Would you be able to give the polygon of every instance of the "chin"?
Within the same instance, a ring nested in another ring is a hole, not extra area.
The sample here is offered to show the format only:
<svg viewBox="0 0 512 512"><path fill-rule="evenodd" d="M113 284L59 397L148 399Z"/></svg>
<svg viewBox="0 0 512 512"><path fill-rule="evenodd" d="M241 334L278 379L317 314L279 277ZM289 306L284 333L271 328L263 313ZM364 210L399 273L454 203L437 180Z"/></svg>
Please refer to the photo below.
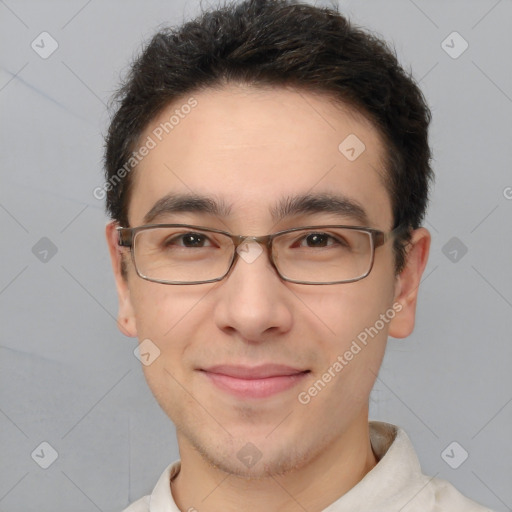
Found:
<svg viewBox="0 0 512 512"><path fill-rule="evenodd" d="M214 442L210 443L204 438L199 439L193 434L188 436L188 441L209 465L226 473L243 479L254 480L284 475L301 467L313 457L316 451L313 447L303 447L299 453L296 448L298 444L290 436L279 437L274 440L268 440L268 432L257 435L223 439L216 436Z"/></svg>

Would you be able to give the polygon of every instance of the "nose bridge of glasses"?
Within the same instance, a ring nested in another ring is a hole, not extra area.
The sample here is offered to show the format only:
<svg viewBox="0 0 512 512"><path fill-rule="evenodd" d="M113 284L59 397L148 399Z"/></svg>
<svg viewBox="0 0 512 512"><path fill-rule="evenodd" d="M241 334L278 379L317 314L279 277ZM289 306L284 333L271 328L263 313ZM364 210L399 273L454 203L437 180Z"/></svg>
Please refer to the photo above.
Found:
<svg viewBox="0 0 512 512"><path fill-rule="evenodd" d="M237 235L235 241L234 239L235 251L240 246L245 243L257 243L264 247L271 247L272 235L253 236Z"/></svg>
<svg viewBox="0 0 512 512"><path fill-rule="evenodd" d="M251 264L260 257L262 253L266 253L267 258L265 259L280 277L280 273L274 260L273 247L272 243L273 239L273 235L252 236L236 235L232 235L231 239L233 243L233 255L230 266L226 274L229 274L234 268L241 258L246 263ZM258 244L260 248L256 249L247 247L252 244Z"/></svg>

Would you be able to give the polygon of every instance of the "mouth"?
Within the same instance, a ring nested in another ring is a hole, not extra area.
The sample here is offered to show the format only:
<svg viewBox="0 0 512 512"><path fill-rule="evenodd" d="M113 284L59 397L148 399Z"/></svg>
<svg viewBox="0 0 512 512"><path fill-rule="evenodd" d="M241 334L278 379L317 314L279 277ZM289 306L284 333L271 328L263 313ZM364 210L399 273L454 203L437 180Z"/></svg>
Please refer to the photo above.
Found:
<svg viewBox="0 0 512 512"><path fill-rule="evenodd" d="M206 376L211 383L221 390L231 394L239 398L266 398L285 391L299 384L311 370L304 370L284 365L268 364L253 367L229 365L220 365L198 370Z"/></svg>

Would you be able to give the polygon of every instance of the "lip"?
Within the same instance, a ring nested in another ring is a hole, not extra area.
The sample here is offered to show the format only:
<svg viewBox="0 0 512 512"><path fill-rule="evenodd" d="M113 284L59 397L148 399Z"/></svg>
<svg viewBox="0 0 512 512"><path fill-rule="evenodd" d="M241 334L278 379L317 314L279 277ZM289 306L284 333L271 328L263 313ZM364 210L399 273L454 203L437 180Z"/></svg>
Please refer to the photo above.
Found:
<svg viewBox="0 0 512 512"><path fill-rule="evenodd" d="M293 387L303 380L305 376L309 373L309 370L304 370L284 365L270 364L266 364L252 367L233 365L219 365L200 370L215 386L224 391L241 398L265 398L280 393Z"/></svg>

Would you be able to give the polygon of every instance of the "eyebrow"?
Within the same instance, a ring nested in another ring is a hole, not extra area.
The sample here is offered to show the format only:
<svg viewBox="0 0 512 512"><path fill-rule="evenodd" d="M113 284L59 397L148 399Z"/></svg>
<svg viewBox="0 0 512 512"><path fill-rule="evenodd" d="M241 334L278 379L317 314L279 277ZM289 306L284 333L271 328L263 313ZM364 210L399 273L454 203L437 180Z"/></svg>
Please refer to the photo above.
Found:
<svg viewBox="0 0 512 512"><path fill-rule="evenodd" d="M282 198L277 204L270 208L271 219L276 223L293 216L308 214L329 213L345 218L350 218L365 226L368 225L368 216L362 205L356 201L343 195L324 192L315 194L309 193ZM222 218L230 217L232 206L223 201L213 197L195 194L171 193L159 199L146 214L143 220L143 224L150 224L158 218L175 213L196 213L205 214Z"/></svg>

